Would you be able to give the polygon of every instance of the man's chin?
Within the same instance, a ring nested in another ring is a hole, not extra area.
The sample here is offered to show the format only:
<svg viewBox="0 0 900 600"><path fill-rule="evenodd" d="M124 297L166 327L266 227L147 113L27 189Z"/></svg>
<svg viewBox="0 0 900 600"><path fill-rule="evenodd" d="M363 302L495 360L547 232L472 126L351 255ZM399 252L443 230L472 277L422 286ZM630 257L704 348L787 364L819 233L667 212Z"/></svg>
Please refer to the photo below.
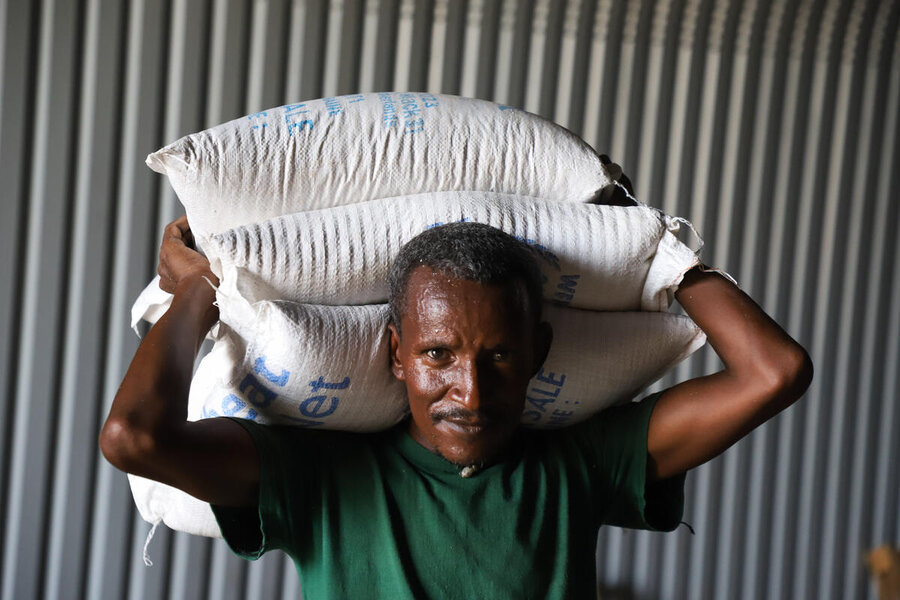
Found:
<svg viewBox="0 0 900 600"><path fill-rule="evenodd" d="M435 445L436 452L450 462L460 467L473 466L483 467L495 462L509 442L510 435L504 435L491 426L479 427L462 427L455 423L442 421L435 428L440 434Z"/></svg>

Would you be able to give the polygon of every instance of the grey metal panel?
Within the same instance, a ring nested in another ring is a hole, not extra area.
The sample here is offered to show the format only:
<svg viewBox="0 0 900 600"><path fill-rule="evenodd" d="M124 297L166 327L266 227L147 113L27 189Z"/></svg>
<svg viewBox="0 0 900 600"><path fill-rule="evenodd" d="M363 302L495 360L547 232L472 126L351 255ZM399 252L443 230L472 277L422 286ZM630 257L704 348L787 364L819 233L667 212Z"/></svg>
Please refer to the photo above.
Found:
<svg viewBox="0 0 900 600"><path fill-rule="evenodd" d="M222 543L158 529L149 545L150 569L142 561L149 526L136 515L124 476L98 456L95 437L138 341L127 326L130 303L153 273L161 227L182 211L167 183L142 165L146 154L181 135L284 102L349 92L406 89L474 95L522 107L559 121L624 166L643 201L694 220L706 239L704 259L731 271L768 312L811 350L818 374L806 398L688 477L685 526L670 535L603 528L596 547L601 588L643 598L875 598L861 561L865 550L881 543L900 544L900 409L900 302L900 48L900 1L888 0L134 0L5 0L0 12L0 416L0 598L221 598L296 597L301 591L292 563L276 553L252 564L236 559ZM652 389L715 370L719 361L707 348L679 367Z"/></svg>

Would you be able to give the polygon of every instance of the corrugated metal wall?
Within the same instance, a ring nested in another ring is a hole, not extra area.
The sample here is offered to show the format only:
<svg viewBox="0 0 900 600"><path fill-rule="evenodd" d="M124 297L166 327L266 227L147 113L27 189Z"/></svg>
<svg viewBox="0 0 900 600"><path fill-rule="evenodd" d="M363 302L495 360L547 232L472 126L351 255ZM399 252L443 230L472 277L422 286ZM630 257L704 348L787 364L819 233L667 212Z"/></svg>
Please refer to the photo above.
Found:
<svg viewBox="0 0 900 600"><path fill-rule="evenodd" d="M863 568L863 550L886 541L900 544L900 263L900 41L900 1L876 0L598 0L1 0L0 5L0 515L0 598L262 598L299 595L294 569L279 555L249 565L232 557L223 543L160 530L149 547L154 567L143 566L141 552L148 529L133 509L125 477L102 461L95 444L99 426L138 342L127 326L129 304L153 273L160 228L180 211L164 179L143 166L147 153L184 134L287 101L361 91L408 89L478 96L522 107L565 124L625 167L644 201L692 219L706 237L705 261L726 269L813 354L818 376L805 399L688 478L686 520L696 528L665 535L603 528L597 552L601 586L621 598L746 598L815 599L875 597ZM715 356L705 350L680 367L666 383L716 369Z"/></svg>

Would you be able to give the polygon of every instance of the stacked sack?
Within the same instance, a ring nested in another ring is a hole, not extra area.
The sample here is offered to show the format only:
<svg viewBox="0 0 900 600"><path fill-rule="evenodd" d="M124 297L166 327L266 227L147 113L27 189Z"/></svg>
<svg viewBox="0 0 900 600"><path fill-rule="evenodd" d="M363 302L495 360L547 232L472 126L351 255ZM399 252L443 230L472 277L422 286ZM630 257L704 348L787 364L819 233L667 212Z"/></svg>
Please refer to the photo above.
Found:
<svg viewBox="0 0 900 600"><path fill-rule="evenodd" d="M196 242L221 282L216 294L220 313L213 350L201 361L190 388L188 419L228 416L315 428L374 432L401 421L408 412L404 386L390 374L388 352L387 272L401 245L425 229L449 222L468 221L490 224L522 240L534 250L544 278L545 316L555 331L549 356L529 387L522 424L533 427L561 427L581 420L612 404L628 400L705 342L705 336L688 318L666 313L682 275L699 261L694 252L676 239L680 221L645 206L607 206L592 204L614 184L599 156L573 133L532 114L485 101L421 93L376 93L328 98L260 112L184 138L148 156L147 164L168 176L185 208ZM168 486L129 476L136 503L144 519L196 534L220 536L208 505ZM172 300L153 280L134 305L132 318L156 321Z"/></svg>

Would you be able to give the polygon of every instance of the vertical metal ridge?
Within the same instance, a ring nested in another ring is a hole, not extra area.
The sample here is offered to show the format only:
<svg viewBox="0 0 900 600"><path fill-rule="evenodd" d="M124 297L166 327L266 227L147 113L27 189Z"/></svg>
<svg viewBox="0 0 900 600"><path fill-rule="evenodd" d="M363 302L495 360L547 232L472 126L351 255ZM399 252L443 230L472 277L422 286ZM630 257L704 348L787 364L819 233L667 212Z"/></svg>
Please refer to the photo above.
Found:
<svg viewBox="0 0 900 600"><path fill-rule="evenodd" d="M482 61L479 50L485 40L483 33L485 10L485 4L483 0L469 0L464 18L464 30L462 36L459 60L460 64L459 95L470 97L477 97L477 83L480 74L484 69L479 68L479 63L491 67L494 60L492 56L486 56Z"/></svg>
<svg viewBox="0 0 900 600"><path fill-rule="evenodd" d="M384 79L384 71L379 69L379 49L394 47L394 39L379 44L381 11L380 0L366 0L364 5L361 30L362 30L360 45L360 77L357 91L362 92L376 91L375 79L378 74Z"/></svg>
<svg viewBox="0 0 900 600"><path fill-rule="evenodd" d="M502 104L510 104L509 98L512 74L513 52L517 0L503 0L502 4L497 36L497 61L499 65L493 91L492 100Z"/></svg>
<svg viewBox="0 0 900 600"><path fill-rule="evenodd" d="M7 3L2 7L11 12L4 12L2 26L12 31L23 32L25 38L4 34L0 39L2 50L0 74L3 91L0 97L0 174L4 183L0 208L2 232L0 250L12 261L0 263L0 329L9 332L0 349L0 363L4 367L0 372L0 409L3 415L14 415L17 379L13 374L19 371L20 353L15 350L23 326L16 316L20 314L23 302L22 291L26 267L27 238L24 233L30 220L31 209L27 200L31 193L33 163L25 158L32 156L34 151L33 137L25 134L25 123L30 122L37 93L41 21L38 2L28 5ZM0 594L14 575L6 572L7 528L13 448L14 419L5 418L0 425Z"/></svg>

